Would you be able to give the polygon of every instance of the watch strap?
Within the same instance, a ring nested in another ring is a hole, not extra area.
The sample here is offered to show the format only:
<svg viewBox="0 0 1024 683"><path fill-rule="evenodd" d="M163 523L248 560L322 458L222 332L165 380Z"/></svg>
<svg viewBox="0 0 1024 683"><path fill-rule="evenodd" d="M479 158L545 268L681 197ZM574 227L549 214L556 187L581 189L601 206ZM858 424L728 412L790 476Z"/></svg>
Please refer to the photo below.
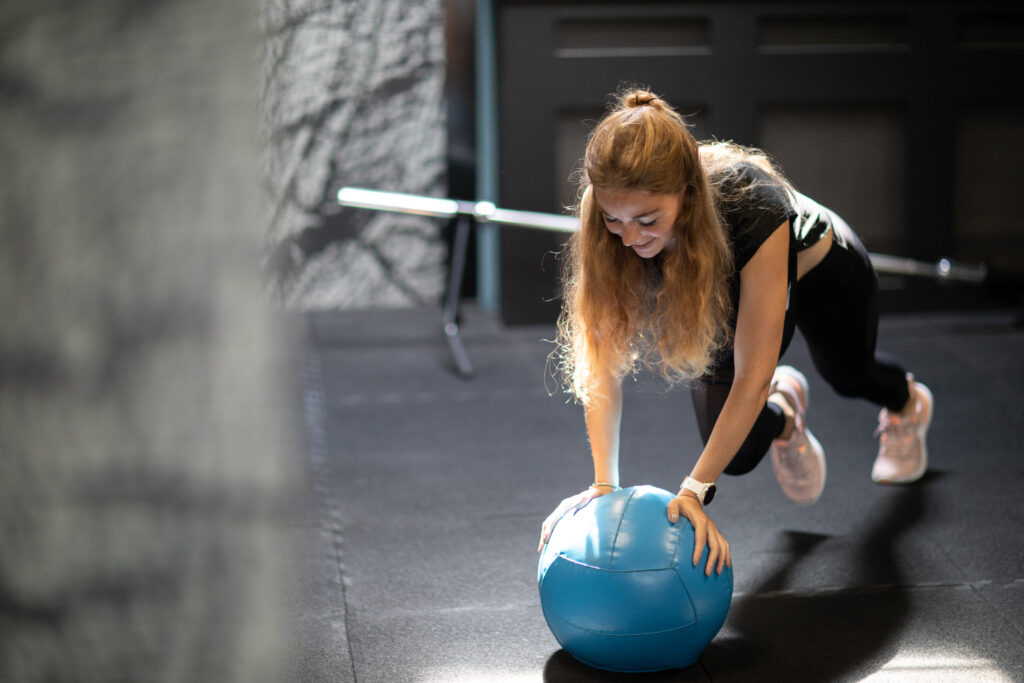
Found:
<svg viewBox="0 0 1024 683"><path fill-rule="evenodd" d="M695 494L699 502L703 505L710 502L708 492L714 489L715 485L714 482L709 483L701 482L691 477L687 476L683 481L680 488L680 494L683 490L687 490Z"/></svg>

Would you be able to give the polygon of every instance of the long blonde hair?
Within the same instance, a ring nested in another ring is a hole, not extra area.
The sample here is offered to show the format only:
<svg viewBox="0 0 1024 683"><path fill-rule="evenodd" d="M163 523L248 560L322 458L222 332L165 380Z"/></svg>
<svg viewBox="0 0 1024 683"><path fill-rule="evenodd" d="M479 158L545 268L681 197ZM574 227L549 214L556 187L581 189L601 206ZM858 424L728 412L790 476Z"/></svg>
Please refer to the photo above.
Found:
<svg viewBox="0 0 1024 683"><path fill-rule="evenodd" d="M614 108L601 120L589 138L582 166L579 207L581 230L570 238L563 253L564 305L558 322L557 355L560 373L568 391L585 404L591 399L595 369L610 371L619 378L641 366L652 369L672 385L701 377L707 372L716 351L730 342L729 320L732 310L729 283L733 268L731 251L700 156L700 149L682 117L665 102L647 90L635 89L620 95ZM607 230L593 195L592 187L635 190L682 196L681 210L673 229L674 247L659 254L660 268L640 257Z"/></svg>

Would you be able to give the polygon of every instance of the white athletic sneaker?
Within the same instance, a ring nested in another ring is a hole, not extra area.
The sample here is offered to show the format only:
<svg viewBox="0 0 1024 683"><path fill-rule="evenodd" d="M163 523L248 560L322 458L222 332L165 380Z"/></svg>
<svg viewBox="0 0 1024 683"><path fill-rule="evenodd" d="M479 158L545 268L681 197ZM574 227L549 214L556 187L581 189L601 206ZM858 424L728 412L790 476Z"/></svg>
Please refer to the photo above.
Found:
<svg viewBox="0 0 1024 683"><path fill-rule="evenodd" d="M927 459L926 436L932 418L933 398L931 391L924 384L914 381L912 375L908 375L908 379L914 386L917 398L913 415L908 417L882 409L879 415L879 425L875 435L880 437L879 451L872 470L872 478L876 483L884 484L908 483L921 479L927 468Z"/></svg>
<svg viewBox="0 0 1024 683"><path fill-rule="evenodd" d="M817 501L823 491L826 475L824 452L820 444L805 424L809 391L805 376L791 366L779 366L773 376L770 393L781 393L793 408L795 416L793 432L788 440L776 439L771 446L771 460L776 476L785 495L798 504L808 505Z"/></svg>

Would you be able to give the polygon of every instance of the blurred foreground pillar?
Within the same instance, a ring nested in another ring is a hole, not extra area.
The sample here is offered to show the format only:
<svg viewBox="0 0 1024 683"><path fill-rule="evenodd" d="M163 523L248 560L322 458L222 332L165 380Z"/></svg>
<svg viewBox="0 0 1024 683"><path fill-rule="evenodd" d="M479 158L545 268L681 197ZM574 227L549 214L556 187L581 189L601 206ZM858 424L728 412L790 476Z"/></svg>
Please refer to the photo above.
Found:
<svg viewBox="0 0 1024 683"><path fill-rule="evenodd" d="M259 45L254 3L244 0L168 0L160 2L4 0L0 15L0 311L0 681L280 681L288 634L281 604L283 520L294 483L288 459L294 421L285 379L290 361L284 333L262 302L257 253L264 224L258 213L260 143L257 136Z"/></svg>

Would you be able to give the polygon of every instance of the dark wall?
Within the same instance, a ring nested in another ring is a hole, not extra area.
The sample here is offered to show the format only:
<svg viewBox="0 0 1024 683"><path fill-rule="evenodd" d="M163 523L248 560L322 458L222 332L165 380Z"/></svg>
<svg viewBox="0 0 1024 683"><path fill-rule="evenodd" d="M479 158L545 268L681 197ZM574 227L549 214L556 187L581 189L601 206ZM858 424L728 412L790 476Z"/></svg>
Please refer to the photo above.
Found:
<svg viewBox="0 0 1024 683"><path fill-rule="evenodd" d="M927 260L942 257L1018 270L1024 265L1024 230L1016 216L1015 195L1024 178L1016 157L1024 138L1024 97L1018 75L1024 65L1024 11L1006 3L862 3L650 2L625 4L497 0L500 118L500 201L505 207L558 212L575 196L568 178L592 122L601 115L609 94L625 81L648 85L692 118L696 135L762 146L775 156L798 187L841 213L864 238L869 250ZM502 233L502 318L509 324L551 321L558 311L556 251L562 240L549 234L508 230Z"/></svg>

